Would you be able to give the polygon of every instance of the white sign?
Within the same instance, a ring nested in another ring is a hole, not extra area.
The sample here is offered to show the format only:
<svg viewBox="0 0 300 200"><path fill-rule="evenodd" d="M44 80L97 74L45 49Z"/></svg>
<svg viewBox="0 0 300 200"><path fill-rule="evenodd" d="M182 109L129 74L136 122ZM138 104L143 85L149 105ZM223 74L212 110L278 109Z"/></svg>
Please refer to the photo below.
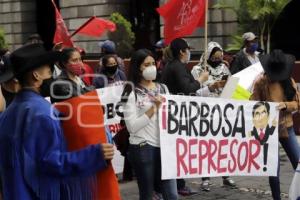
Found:
<svg viewBox="0 0 300 200"><path fill-rule="evenodd" d="M275 103L249 101L241 101L217 98L189 97L185 96L165 95L166 100L160 109L159 114L162 169L162 179L187 178L223 176L276 176L277 172L278 158L278 112L275 107Z"/></svg>
<svg viewBox="0 0 300 200"><path fill-rule="evenodd" d="M100 98L102 107L104 108L105 117L104 118L104 125L108 127L113 136L122 128L120 124L120 115L122 111L117 105L120 100L122 92L123 92L123 85L119 85L117 86L113 86L100 89L97 89L97 93ZM123 171L124 162L124 158L116 148L117 147L114 147L115 153L112 163L115 173L122 173Z"/></svg>
<svg viewBox="0 0 300 200"><path fill-rule="evenodd" d="M239 78L239 82L238 85L245 89L249 91L251 91L253 84L257 77L264 72L264 70L260 62L258 62L237 73L232 76L235 77Z"/></svg>

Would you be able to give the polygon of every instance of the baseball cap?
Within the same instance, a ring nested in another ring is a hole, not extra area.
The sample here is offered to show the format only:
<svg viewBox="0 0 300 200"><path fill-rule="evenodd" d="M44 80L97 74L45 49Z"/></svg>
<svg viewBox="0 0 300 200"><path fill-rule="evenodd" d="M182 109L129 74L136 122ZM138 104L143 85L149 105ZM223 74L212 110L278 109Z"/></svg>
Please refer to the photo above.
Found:
<svg viewBox="0 0 300 200"><path fill-rule="evenodd" d="M163 39L159 40L157 43L156 41L155 47L158 48L165 48L166 46Z"/></svg>
<svg viewBox="0 0 300 200"><path fill-rule="evenodd" d="M181 38L177 38L175 39L171 42L170 47L172 51L177 51L186 49L190 49L191 48L185 40Z"/></svg>
<svg viewBox="0 0 300 200"><path fill-rule="evenodd" d="M251 41L257 38L257 37L254 33L250 32L245 32L247 33L244 33L242 37L244 41Z"/></svg>
<svg viewBox="0 0 300 200"><path fill-rule="evenodd" d="M107 53L115 53L116 50L114 49L116 49L115 44L113 41L109 40L105 40L104 42L99 42L98 44L100 47L101 48L105 49Z"/></svg>

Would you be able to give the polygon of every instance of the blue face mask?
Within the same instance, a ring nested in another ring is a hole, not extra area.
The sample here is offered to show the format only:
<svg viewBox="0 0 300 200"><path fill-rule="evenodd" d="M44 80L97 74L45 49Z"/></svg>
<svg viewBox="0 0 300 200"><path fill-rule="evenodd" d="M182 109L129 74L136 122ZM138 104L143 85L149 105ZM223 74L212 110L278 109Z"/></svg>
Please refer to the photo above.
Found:
<svg viewBox="0 0 300 200"><path fill-rule="evenodd" d="M248 49L248 51L254 53L256 50L257 52L258 47L258 43L255 43L251 44L251 45Z"/></svg>

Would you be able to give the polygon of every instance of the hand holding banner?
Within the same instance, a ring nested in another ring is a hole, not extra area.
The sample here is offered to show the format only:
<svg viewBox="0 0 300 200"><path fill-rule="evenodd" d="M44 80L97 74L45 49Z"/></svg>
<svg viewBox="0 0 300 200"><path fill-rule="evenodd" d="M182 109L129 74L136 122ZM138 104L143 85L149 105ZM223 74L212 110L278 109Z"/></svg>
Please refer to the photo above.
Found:
<svg viewBox="0 0 300 200"><path fill-rule="evenodd" d="M217 98L210 98L179 96L165 95L166 101L162 106L159 113L160 117L160 132L162 167L162 179L206 177L239 175L249 176L275 176L277 173L278 157L278 127L273 125L278 123L278 113L275 103L262 102L229 100Z"/></svg>

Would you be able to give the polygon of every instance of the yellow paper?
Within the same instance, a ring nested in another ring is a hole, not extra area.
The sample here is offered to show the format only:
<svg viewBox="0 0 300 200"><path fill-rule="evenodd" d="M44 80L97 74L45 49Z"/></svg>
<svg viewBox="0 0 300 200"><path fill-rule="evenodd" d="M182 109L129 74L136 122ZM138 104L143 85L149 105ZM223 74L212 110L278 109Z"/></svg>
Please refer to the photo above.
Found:
<svg viewBox="0 0 300 200"><path fill-rule="evenodd" d="M251 95L251 93L250 92L239 85L238 85L236 89L233 94L232 98L238 100L249 100Z"/></svg>

